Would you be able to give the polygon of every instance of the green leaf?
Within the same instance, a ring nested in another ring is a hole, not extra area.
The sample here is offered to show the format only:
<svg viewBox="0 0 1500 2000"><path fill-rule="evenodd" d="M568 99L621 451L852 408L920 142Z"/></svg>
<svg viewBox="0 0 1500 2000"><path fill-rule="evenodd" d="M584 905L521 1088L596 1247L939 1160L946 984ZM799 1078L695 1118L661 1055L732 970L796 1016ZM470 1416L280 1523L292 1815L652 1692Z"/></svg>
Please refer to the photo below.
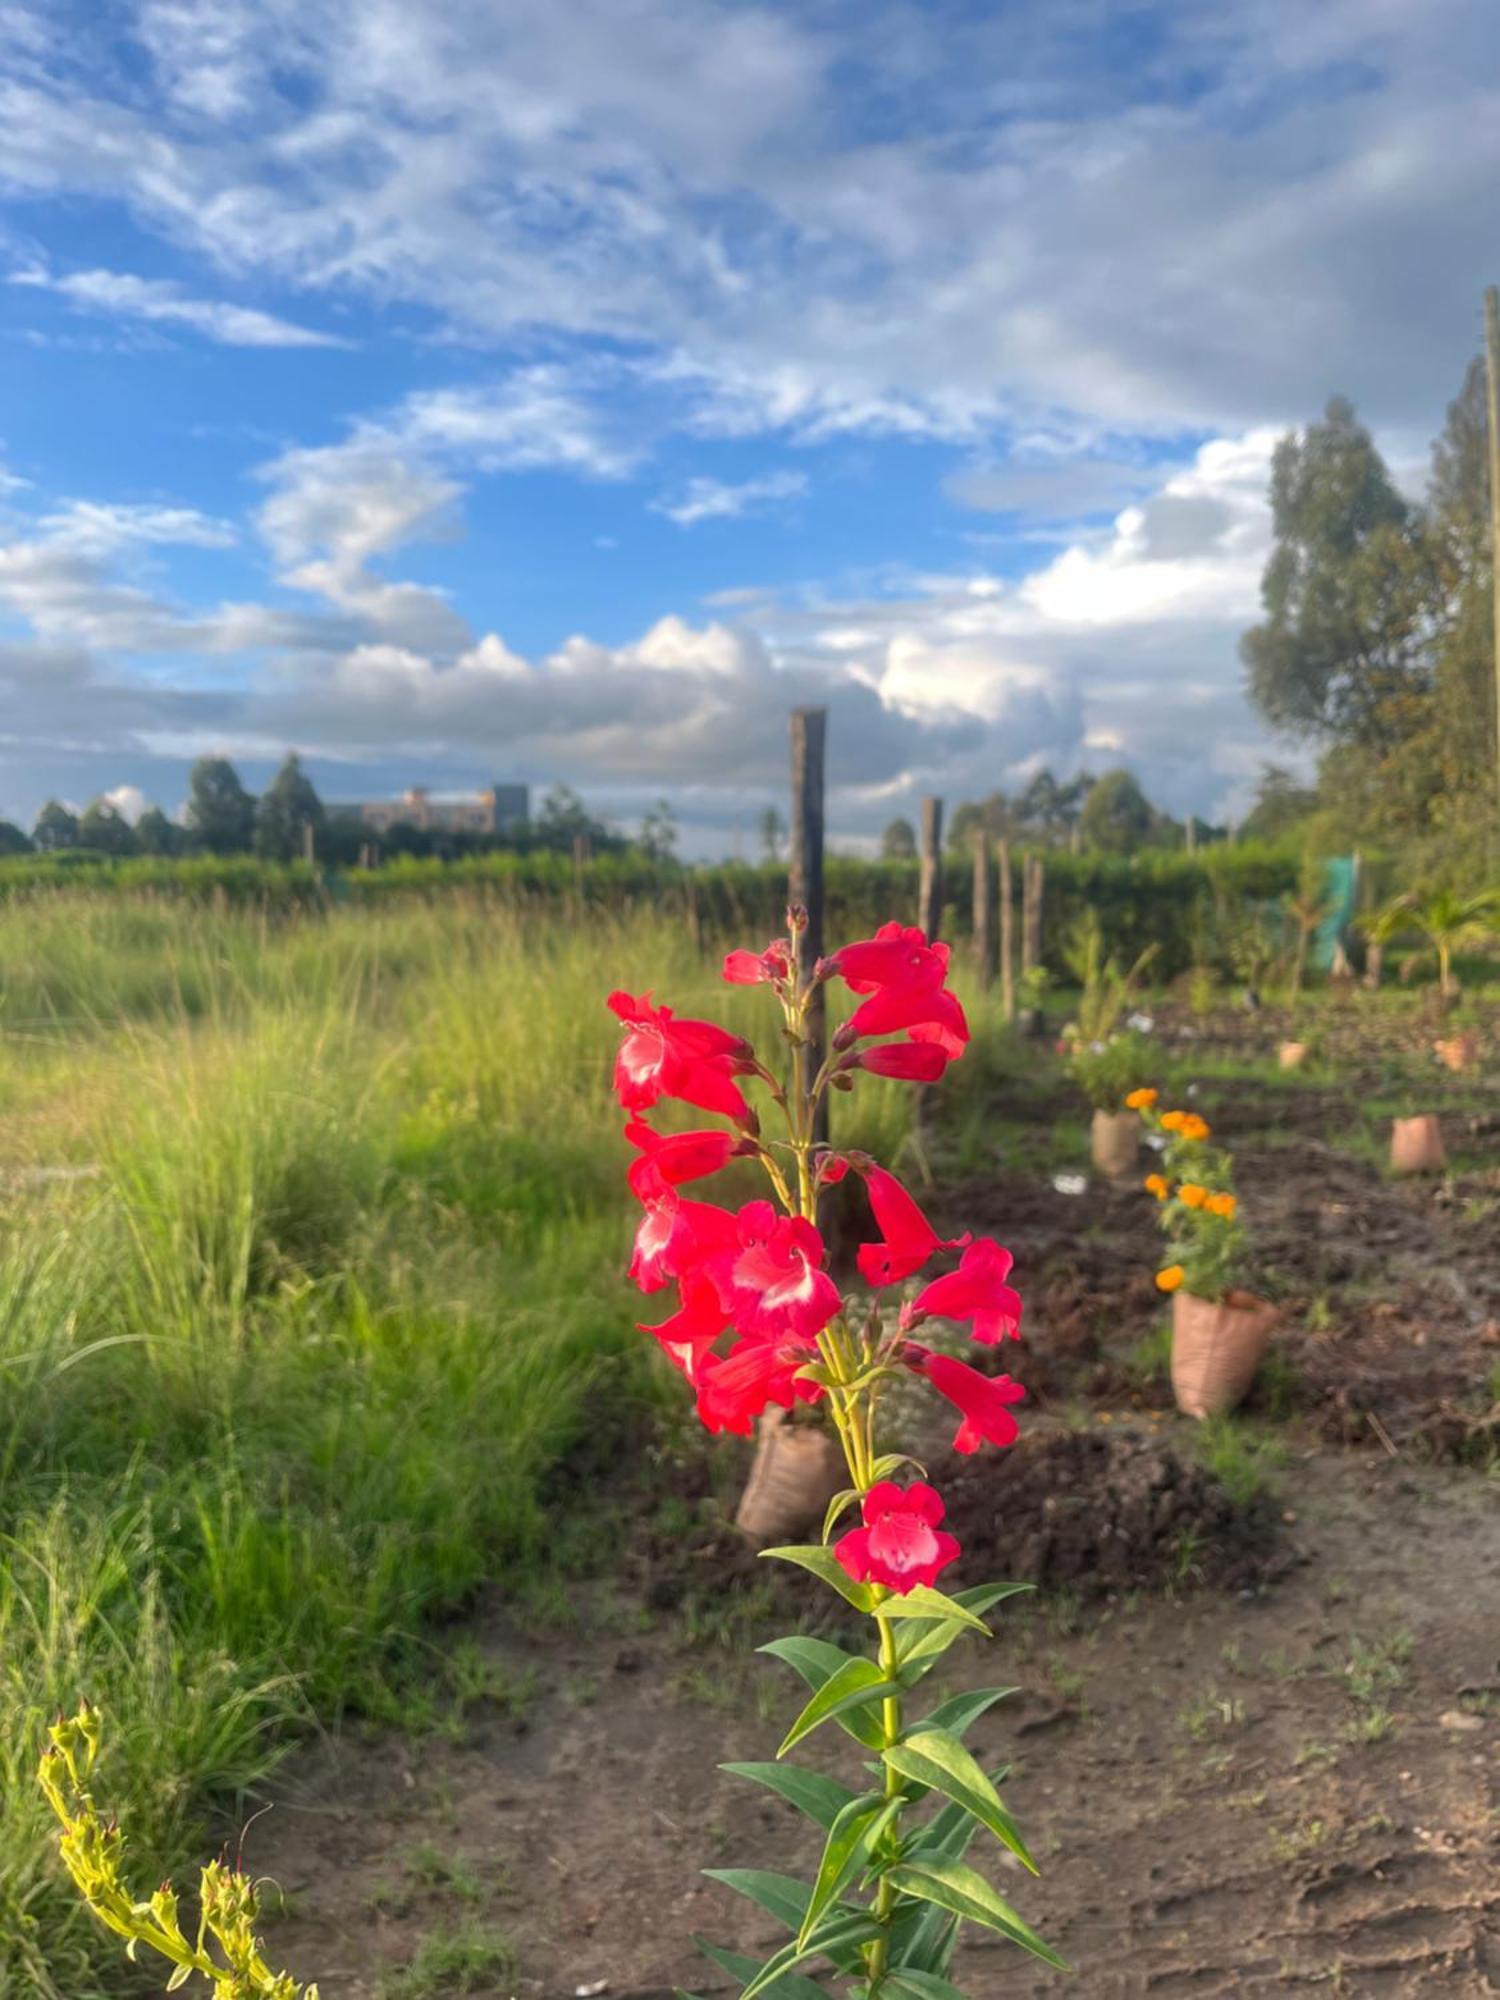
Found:
<svg viewBox="0 0 1500 2000"><path fill-rule="evenodd" d="M718 1768L725 1772L761 1784L779 1795L827 1831L840 1813L856 1796L850 1789L835 1779L787 1763L725 1763Z"/></svg>
<svg viewBox="0 0 1500 2000"><path fill-rule="evenodd" d="M804 1947L825 1913L866 1862L877 1839L899 1809L903 1801L876 1793L853 1800L830 1829L797 1942Z"/></svg>
<svg viewBox="0 0 1500 2000"><path fill-rule="evenodd" d="M937 1791L977 1819L1035 1875L1038 1871L1014 1820L980 1766L958 1738L946 1730L925 1723L883 1752L884 1762L899 1775Z"/></svg>
<svg viewBox="0 0 1500 2000"><path fill-rule="evenodd" d="M954 1621L925 1626L918 1625L897 1633L897 1658L904 1670L920 1664L923 1673L968 1629L962 1622ZM1010 1596L1032 1588L1021 1584L1000 1584L979 1587L954 1594L954 1602L967 1611L978 1614Z"/></svg>
<svg viewBox="0 0 1500 2000"><path fill-rule="evenodd" d="M870 1703L901 1692L899 1683L885 1679L878 1665L872 1660L855 1657L830 1677L808 1702L779 1747L778 1759L824 1722L852 1709L867 1707Z"/></svg>
<svg viewBox="0 0 1500 2000"><path fill-rule="evenodd" d="M809 1885L794 1878L766 1871L743 1869L704 1869L703 1873L707 1878L721 1882L753 1902L794 1933L799 1930L811 1892Z"/></svg>
<svg viewBox="0 0 1500 2000"><path fill-rule="evenodd" d="M765 1964L755 1978L743 1990L739 2000L751 2000L772 1988L788 1971L814 1957L827 1955L839 1970L850 1969L851 1953L861 1944L879 1937L883 1928L864 1912L838 1913L831 1922L824 1925L804 1944L794 1940Z"/></svg>
<svg viewBox="0 0 1500 2000"><path fill-rule="evenodd" d="M858 1657L829 1642L795 1635L768 1642L759 1649L790 1664L811 1688L822 1689L831 1675ZM835 1717L840 1727L865 1747L878 1750L884 1745L885 1735L882 1720L876 1713L854 1708Z"/></svg>
<svg viewBox="0 0 1500 2000"><path fill-rule="evenodd" d="M896 1967L887 1970L881 1983L880 1992L883 2000L888 1996L893 2000L965 2000L965 1996L948 1981L935 1973L923 1971L913 1967Z"/></svg>
<svg viewBox="0 0 1500 2000"><path fill-rule="evenodd" d="M956 1694L941 1703L919 1725L923 1728L942 1729L961 1739L972 1725L999 1701L1019 1691L1017 1687L999 1687Z"/></svg>
<svg viewBox="0 0 1500 2000"><path fill-rule="evenodd" d="M869 1586L855 1582L838 1562L828 1548L820 1544L771 1548L760 1551L762 1558L782 1560L801 1567L825 1582L859 1610L869 1613L873 1606L873 1594Z"/></svg>
<svg viewBox="0 0 1500 2000"><path fill-rule="evenodd" d="M849 1488L841 1491L833 1496L825 1513L820 1540L825 1544L830 1541L832 1530L846 1509L861 1497L856 1488Z"/></svg>
<svg viewBox="0 0 1500 2000"><path fill-rule="evenodd" d="M877 1459L871 1469L871 1484L892 1478L904 1468L910 1467L918 1479L925 1481L928 1475L922 1463L909 1455L900 1453L890 1453Z"/></svg>
<svg viewBox="0 0 1500 2000"><path fill-rule="evenodd" d="M702 1951L743 1987L763 1970L763 1961L715 1945L702 1938L695 1938L695 1942ZM767 2000L829 2000L824 1989L811 1979L797 1973L783 1974L772 1988L766 1989Z"/></svg>
<svg viewBox="0 0 1500 2000"><path fill-rule="evenodd" d="M955 1599L929 1586L918 1584L905 1594L882 1601L878 1614L885 1620L952 1621L964 1628L975 1630L987 1637L992 1636L982 1619Z"/></svg>
<svg viewBox="0 0 1500 2000"><path fill-rule="evenodd" d="M963 1920L973 1921L998 1932L1043 1961L1064 1972L1070 1969L1062 1958L1046 1945L999 1895L989 1882L965 1863L932 1857L898 1864L884 1878L897 1891L932 1903Z"/></svg>

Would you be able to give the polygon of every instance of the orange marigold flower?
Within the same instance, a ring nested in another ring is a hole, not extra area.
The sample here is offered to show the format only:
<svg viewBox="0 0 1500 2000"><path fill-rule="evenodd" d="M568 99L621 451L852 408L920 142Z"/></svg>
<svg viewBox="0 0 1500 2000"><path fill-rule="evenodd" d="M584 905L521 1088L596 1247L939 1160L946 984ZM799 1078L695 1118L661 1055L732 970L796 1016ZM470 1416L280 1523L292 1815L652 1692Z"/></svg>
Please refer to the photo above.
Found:
<svg viewBox="0 0 1500 2000"><path fill-rule="evenodd" d="M1155 1278L1156 1287L1165 1294L1175 1293L1181 1286L1186 1278L1183 1266L1174 1264L1158 1271Z"/></svg>
<svg viewBox="0 0 1500 2000"><path fill-rule="evenodd" d="M1169 1181L1160 1173L1152 1173L1145 1178L1143 1185L1159 1202L1166 1200L1170 1191Z"/></svg>
<svg viewBox="0 0 1500 2000"><path fill-rule="evenodd" d="M1210 1212L1219 1217L1229 1219L1234 1216L1238 1201L1233 1193L1223 1192L1210 1195L1206 1205Z"/></svg>
<svg viewBox="0 0 1500 2000"><path fill-rule="evenodd" d="M1205 1120L1197 1113L1181 1113L1181 1122L1178 1128L1181 1137L1185 1140L1200 1141L1209 1137L1211 1129Z"/></svg>
<svg viewBox="0 0 1500 2000"><path fill-rule="evenodd" d="M1176 1132L1180 1131L1188 1115L1178 1109L1162 1113L1159 1122L1163 1130L1170 1132Z"/></svg>
<svg viewBox="0 0 1500 2000"><path fill-rule="evenodd" d="M1125 1098L1126 1108L1139 1111L1150 1109L1158 1100L1159 1092L1154 1088L1143 1087L1131 1091Z"/></svg>
<svg viewBox="0 0 1500 2000"><path fill-rule="evenodd" d="M1199 1183L1183 1182L1178 1189L1178 1198L1189 1209L1201 1209L1209 1200L1209 1191Z"/></svg>

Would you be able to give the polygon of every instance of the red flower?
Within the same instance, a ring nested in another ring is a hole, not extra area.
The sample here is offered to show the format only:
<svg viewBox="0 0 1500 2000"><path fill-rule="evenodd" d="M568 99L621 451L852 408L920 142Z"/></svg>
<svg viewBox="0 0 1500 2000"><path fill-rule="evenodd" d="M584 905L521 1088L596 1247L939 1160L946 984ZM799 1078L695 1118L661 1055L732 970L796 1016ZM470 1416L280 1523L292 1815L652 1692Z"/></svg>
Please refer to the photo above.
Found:
<svg viewBox="0 0 1500 2000"><path fill-rule="evenodd" d="M745 1041L706 1021L676 1019L669 1007L652 1005L649 993L637 999L619 990L609 995L608 1006L627 1026L615 1064L614 1087L625 1109L635 1113L649 1108L665 1095L738 1119L748 1118L748 1106L733 1079L734 1067L747 1056Z"/></svg>
<svg viewBox="0 0 1500 2000"><path fill-rule="evenodd" d="M982 1441L1002 1447L1012 1444L1020 1432L1009 1407L1024 1400L1025 1389L1006 1375L991 1378L957 1359L912 1345L907 1348L906 1364L930 1381L936 1390L960 1410L963 1420L953 1440L954 1450L966 1454L976 1451Z"/></svg>
<svg viewBox="0 0 1500 2000"><path fill-rule="evenodd" d="M894 1079L930 1083L940 1080L950 1059L946 1050L931 1042L908 1041L882 1044L846 1057L840 1065L841 1069L861 1069L870 1073Z"/></svg>
<svg viewBox="0 0 1500 2000"><path fill-rule="evenodd" d="M946 988L950 953L945 943L928 944L921 930L892 922L880 927L874 938L848 945L823 963L823 971L840 974L854 993L869 995L839 1032L835 1045L845 1047L863 1037L909 1031L913 1040L938 1045L950 1059L960 1054L970 1038L968 1026L959 1002Z"/></svg>
<svg viewBox="0 0 1500 2000"><path fill-rule="evenodd" d="M722 976L727 983L746 985L786 981L791 975L791 946L787 940L775 940L763 953L757 954L747 949L733 950L725 957Z"/></svg>
<svg viewBox="0 0 1500 2000"><path fill-rule="evenodd" d="M749 1435L756 1418L773 1402L789 1410L796 1399L815 1403L824 1392L818 1383L799 1379L797 1372L809 1360L806 1348L795 1341L782 1341L746 1336L736 1341L725 1356L708 1354L703 1361L698 1374L698 1415L709 1431Z"/></svg>
<svg viewBox="0 0 1500 2000"><path fill-rule="evenodd" d="M956 1538L938 1529L945 1515L944 1503L934 1488L916 1481L904 1490L892 1481L881 1481L869 1489L861 1503L864 1526L845 1534L833 1547L834 1556L855 1582L875 1582L903 1596L918 1584L933 1586L939 1573L961 1553Z"/></svg>
<svg viewBox="0 0 1500 2000"><path fill-rule="evenodd" d="M967 1234L949 1243L939 1239L913 1198L893 1175L872 1163L862 1169L875 1219L882 1232L883 1241L858 1247L857 1265L868 1283L876 1287L888 1286L912 1275L938 1250L957 1248L969 1241Z"/></svg>
<svg viewBox="0 0 1500 2000"><path fill-rule="evenodd" d="M942 984L948 975L949 949L945 943L928 944L923 931L891 921L879 928L872 939L847 944L822 963L824 970L841 976L853 992L865 994L890 985Z"/></svg>
<svg viewBox="0 0 1500 2000"><path fill-rule="evenodd" d="M973 1339L991 1345L1005 1337L1018 1338L1023 1305L1019 1294L1005 1282L1014 1262L1011 1253L991 1239L979 1239L965 1250L957 1270L928 1284L902 1312L900 1324L903 1332L931 1316L970 1322Z"/></svg>
<svg viewBox="0 0 1500 2000"><path fill-rule="evenodd" d="M721 1303L740 1333L768 1339L792 1339L809 1348L842 1304L837 1288L821 1266L825 1249L817 1229L803 1218L778 1215L769 1201L753 1201L739 1211L736 1243L713 1256L706 1269L718 1289Z"/></svg>
<svg viewBox="0 0 1500 2000"><path fill-rule="evenodd" d="M697 1383L704 1362L715 1342L729 1325L720 1303L716 1288L700 1273L690 1273L681 1280L679 1308L665 1321L656 1325L640 1324L638 1330L652 1334L690 1382Z"/></svg>
<svg viewBox="0 0 1500 2000"><path fill-rule="evenodd" d="M683 1199L666 1184L642 1199L645 1211L636 1233L628 1275L646 1294L662 1289L673 1279L680 1279L700 1269L709 1257L737 1241L736 1217L731 1213L712 1204Z"/></svg>
<svg viewBox="0 0 1500 2000"><path fill-rule="evenodd" d="M630 1119L625 1128L625 1136L642 1156L631 1163L627 1176L633 1192L643 1201L658 1193L661 1185L677 1186L712 1174L722 1169L735 1151L738 1143L732 1133L716 1130L701 1130L669 1135L659 1134L642 1119Z"/></svg>
<svg viewBox="0 0 1500 2000"><path fill-rule="evenodd" d="M961 1054L970 1037L966 1018L958 999L942 985L914 984L881 988L861 1003L839 1033L851 1040L909 1030L913 1041L935 1043L952 1059Z"/></svg>

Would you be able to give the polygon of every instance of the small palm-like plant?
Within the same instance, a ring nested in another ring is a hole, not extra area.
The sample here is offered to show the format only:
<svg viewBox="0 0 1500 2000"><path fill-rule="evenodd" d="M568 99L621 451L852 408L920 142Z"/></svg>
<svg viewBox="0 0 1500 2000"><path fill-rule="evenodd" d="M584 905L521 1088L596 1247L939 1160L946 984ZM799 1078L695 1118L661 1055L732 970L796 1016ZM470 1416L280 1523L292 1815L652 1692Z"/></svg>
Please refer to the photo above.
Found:
<svg viewBox="0 0 1500 2000"><path fill-rule="evenodd" d="M1415 930L1423 936L1436 961L1439 993L1444 1000L1452 999L1458 991L1452 968L1455 954L1487 943L1500 927L1500 889L1488 889L1465 895L1446 887L1423 894L1409 892L1394 899L1366 923L1366 931L1372 942L1383 945L1407 931Z"/></svg>

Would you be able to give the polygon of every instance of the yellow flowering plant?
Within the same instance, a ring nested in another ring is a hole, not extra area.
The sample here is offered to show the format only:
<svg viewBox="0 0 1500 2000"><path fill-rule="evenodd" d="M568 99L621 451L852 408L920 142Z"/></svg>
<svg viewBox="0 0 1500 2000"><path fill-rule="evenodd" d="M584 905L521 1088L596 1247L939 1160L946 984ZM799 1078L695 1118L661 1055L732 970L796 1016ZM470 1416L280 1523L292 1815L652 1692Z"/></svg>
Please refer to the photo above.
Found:
<svg viewBox="0 0 1500 2000"><path fill-rule="evenodd" d="M1167 1248L1155 1282L1167 1295L1181 1289L1207 1301L1218 1301L1241 1282L1247 1243L1233 1186L1231 1156L1224 1147L1212 1144L1211 1128L1198 1112L1162 1108L1158 1090L1145 1087L1131 1091L1124 1100L1125 1108L1138 1111L1150 1131L1162 1137L1161 1169L1145 1176L1144 1188L1156 1199Z"/></svg>

